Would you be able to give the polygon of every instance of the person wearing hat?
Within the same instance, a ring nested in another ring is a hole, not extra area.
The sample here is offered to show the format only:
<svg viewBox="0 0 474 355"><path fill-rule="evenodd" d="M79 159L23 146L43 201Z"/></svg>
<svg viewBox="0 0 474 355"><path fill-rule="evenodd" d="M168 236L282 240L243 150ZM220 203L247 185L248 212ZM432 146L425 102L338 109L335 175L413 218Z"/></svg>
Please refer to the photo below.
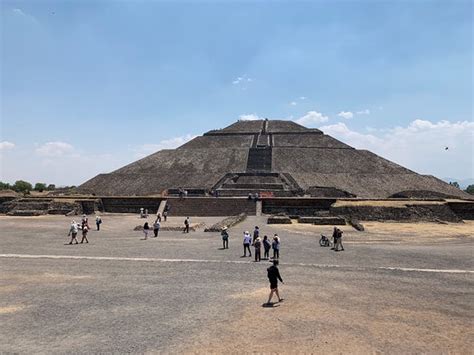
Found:
<svg viewBox="0 0 474 355"><path fill-rule="evenodd" d="M255 262L260 262L261 260L261 247L262 243L260 238L258 235L257 237L254 241L255 255Z"/></svg>
<svg viewBox="0 0 474 355"><path fill-rule="evenodd" d="M75 241L75 244L78 244L77 235L78 231L78 227L77 223L73 220L71 223L70 228L68 235L69 236L71 236L71 240L69 243L69 244L73 244L73 241Z"/></svg>
<svg viewBox="0 0 474 355"><path fill-rule="evenodd" d="M247 249L249 253L249 257L251 257L251 253L250 246L252 239L252 238L249 232L247 231L244 232L243 245L244 249L244 253L243 257L247 257L246 253Z"/></svg>
<svg viewBox="0 0 474 355"><path fill-rule="evenodd" d="M227 229L228 229L227 226L224 226L221 231L222 240L223 244L223 249L228 249L228 243L229 235Z"/></svg>
<svg viewBox="0 0 474 355"><path fill-rule="evenodd" d="M81 225L81 230L82 228L83 230L84 226L87 226L88 230L89 228L88 222L88 218L85 213L82 218Z"/></svg>
<svg viewBox="0 0 474 355"><path fill-rule="evenodd" d="M273 265L268 268L267 270L267 274L270 284L270 291L271 289L267 303L267 305L271 305L271 300L273 296L274 292L276 294L278 298L278 302L280 302L284 299L280 298L280 297L278 289L278 280L279 280L283 283L284 283L280 275L278 267L279 262L277 259L273 260Z"/></svg>

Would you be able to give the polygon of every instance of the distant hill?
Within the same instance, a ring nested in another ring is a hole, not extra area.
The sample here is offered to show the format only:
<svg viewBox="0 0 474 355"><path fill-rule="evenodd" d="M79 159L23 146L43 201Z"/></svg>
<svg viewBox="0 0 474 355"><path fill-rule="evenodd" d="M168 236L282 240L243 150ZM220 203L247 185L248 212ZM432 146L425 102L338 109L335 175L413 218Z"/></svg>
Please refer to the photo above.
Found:
<svg viewBox="0 0 474 355"><path fill-rule="evenodd" d="M470 185L474 185L474 180L473 178L463 179L452 178L446 177L447 178L442 178L442 180L449 183L450 182L458 182L461 188L461 189L465 189Z"/></svg>

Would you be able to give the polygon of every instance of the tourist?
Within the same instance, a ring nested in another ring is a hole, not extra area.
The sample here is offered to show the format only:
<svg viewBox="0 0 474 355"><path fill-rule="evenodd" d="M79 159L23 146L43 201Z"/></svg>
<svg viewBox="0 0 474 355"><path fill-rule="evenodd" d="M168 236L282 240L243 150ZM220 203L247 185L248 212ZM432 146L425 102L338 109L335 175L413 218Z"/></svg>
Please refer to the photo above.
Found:
<svg viewBox="0 0 474 355"><path fill-rule="evenodd" d="M271 244L267 236L265 235L263 239L264 254L264 259L269 259L269 252L271 248Z"/></svg>
<svg viewBox="0 0 474 355"><path fill-rule="evenodd" d="M88 222L88 218L85 213L82 218L81 225L81 229L85 228L84 227L84 226L88 226L86 227L89 228Z"/></svg>
<svg viewBox="0 0 474 355"><path fill-rule="evenodd" d="M100 226L102 222L101 217L97 215L95 219L97 230L98 231L100 230Z"/></svg>
<svg viewBox="0 0 474 355"><path fill-rule="evenodd" d="M246 253L247 249L249 253L249 257L251 257L251 253L250 246L252 238L249 232L247 231L244 232L243 245L244 249L244 253L243 257L247 257Z"/></svg>
<svg viewBox="0 0 474 355"><path fill-rule="evenodd" d="M87 225L84 225L82 229L82 238L80 243L82 244L84 241L85 239L86 243L89 243L87 237L88 232L88 228Z"/></svg>
<svg viewBox="0 0 474 355"><path fill-rule="evenodd" d="M185 221L184 222L184 227L185 225L183 232L184 233L189 233L190 227L190 222L189 217L186 217Z"/></svg>
<svg viewBox="0 0 474 355"><path fill-rule="evenodd" d="M280 302L284 300L279 296L278 285L278 280L279 280L283 283L284 283L280 275L278 267L277 267L279 263L278 260L273 260L273 265L268 268L267 270L267 274L270 284L270 291L271 289L267 303L267 305L271 305L271 300L273 296L274 292L276 294L278 298L278 302Z"/></svg>
<svg viewBox="0 0 474 355"><path fill-rule="evenodd" d="M157 215L157 220L161 223L162 220L161 213L158 212Z"/></svg>
<svg viewBox="0 0 474 355"><path fill-rule="evenodd" d="M148 239L148 235L150 228L148 222L145 222L144 227L143 225L144 240L147 240Z"/></svg>
<svg viewBox="0 0 474 355"><path fill-rule="evenodd" d="M223 245L223 249L228 249L228 243L229 235L227 230L227 226L224 226L222 229L221 233Z"/></svg>
<svg viewBox="0 0 474 355"><path fill-rule="evenodd" d="M170 205L168 204L166 204L163 212L163 218L166 223L167 219L167 218L169 214L170 209Z"/></svg>
<svg viewBox="0 0 474 355"><path fill-rule="evenodd" d="M140 208L140 218L145 218L144 212L144 208Z"/></svg>
<svg viewBox="0 0 474 355"><path fill-rule="evenodd" d="M253 232L253 237L252 244L254 244L256 239L259 237L259 227L257 226L255 226L255 228Z"/></svg>
<svg viewBox="0 0 474 355"><path fill-rule="evenodd" d="M258 235L256 239L255 239L253 244L255 249L255 262L260 262L261 260L261 247L262 243L260 238Z"/></svg>
<svg viewBox="0 0 474 355"><path fill-rule="evenodd" d="M336 242L334 250L337 252L340 251L344 251L344 248L342 242L342 236L343 232L341 229L337 228L336 229ZM338 248L340 247L341 249Z"/></svg>
<svg viewBox="0 0 474 355"><path fill-rule="evenodd" d="M279 259L280 243L280 239L277 234L275 234L273 240L272 244L273 254L273 259Z"/></svg>
<svg viewBox="0 0 474 355"><path fill-rule="evenodd" d="M73 244L74 239L75 240L75 244L78 244L77 235L78 231L78 227L77 223L73 220L70 226L70 230L69 231L68 236L71 236L71 240L69 243L70 245Z"/></svg>
<svg viewBox="0 0 474 355"><path fill-rule="evenodd" d="M145 218L148 218L148 209L145 209Z"/></svg>
<svg viewBox="0 0 474 355"><path fill-rule="evenodd" d="M157 236L158 238L158 234L161 226L159 218L157 218L154 223L153 226L153 230L155 239Z"/></svg>

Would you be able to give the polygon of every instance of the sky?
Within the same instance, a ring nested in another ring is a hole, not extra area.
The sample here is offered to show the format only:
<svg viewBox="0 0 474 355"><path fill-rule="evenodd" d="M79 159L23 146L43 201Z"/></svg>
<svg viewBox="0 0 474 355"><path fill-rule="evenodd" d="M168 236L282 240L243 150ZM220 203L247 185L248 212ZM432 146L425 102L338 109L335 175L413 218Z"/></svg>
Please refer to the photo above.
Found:
<svg viewBox="0 0 474 355"><path fill-rule="evenodd" d="M310 127L316 127L358 149L367 149L419 173L459 179L474 179L473 64L473 6L471 1L217 1L3 1L1 5L0 180L12 183L19 179L63 185L78 185L100 173L106 173L161 149L174 148L209 130L222 128L240 119L289 119Z"/></svg>

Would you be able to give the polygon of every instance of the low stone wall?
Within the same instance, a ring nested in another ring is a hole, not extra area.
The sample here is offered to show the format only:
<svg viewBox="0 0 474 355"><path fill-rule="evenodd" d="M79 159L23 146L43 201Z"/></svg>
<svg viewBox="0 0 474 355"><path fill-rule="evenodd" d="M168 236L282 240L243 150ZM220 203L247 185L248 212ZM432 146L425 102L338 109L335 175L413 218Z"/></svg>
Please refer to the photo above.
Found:
<svg viewBox="0 0 474 355"><path fill-rule="evenodd" d="M345 219L337 216L334 216L330 217L301 217L298 219L298 223L302 223L320 225L344 225L346 224Z"/></svg>
<svg viewBox="0 0 474 355"><path fill-rule="evenodd" d="M272 216L268 218L267 223L268 224L292 224L291 218L287 216Z"/></svg>
<svg viewBox="0 0 474 355"><path fill-rule="evenodd" d="M205 229L205 232L220 232L224 226L225 227L230 228L245 220L247 216L245 213L243 213L236 216L233 216L226 218L219 222Z"/></svg>
<svg viewBox="0 0 474 355"><path fill-rule="evenodd" d="M369 221L385 221L389 220L396 221L436 221L440 220L450 222L460 222L462 219L451 210L449 206L445 204L435 205L418 205L415 204L404 207L370 206L349 206L331 207L330 212L333 215L338 215L353 219Z"/></svg>
<svg viewBox="0 0 474 355"><path fill-rule="evenodd" d="M262 212L266 214L276 214L283 213L287 215L308 216L313 216L320 211L329 210L330 206L337 200L335 199L302 198L277 198L273 199L262 199Z"/></svg>
<svg viewBox="0 0 474 355"><path fill-rule="evenodd" d="M457 201L455 202L448 202L447 204L449 207L456 215L465 220L474 220L474 201L472 202Z"/></svg>

